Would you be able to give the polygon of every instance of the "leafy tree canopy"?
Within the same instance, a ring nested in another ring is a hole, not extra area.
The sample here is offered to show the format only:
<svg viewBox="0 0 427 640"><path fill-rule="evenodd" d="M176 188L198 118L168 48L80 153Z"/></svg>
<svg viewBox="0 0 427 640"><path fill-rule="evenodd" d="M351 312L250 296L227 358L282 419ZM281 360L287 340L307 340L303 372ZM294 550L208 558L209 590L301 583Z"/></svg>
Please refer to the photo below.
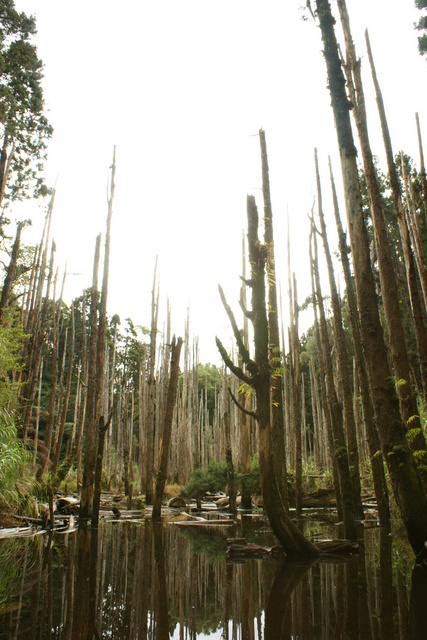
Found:
<svg viewBox="0 0 427 640"><path fill-rule="evenodd" d="M36 32L35 18L16 11L13 0L3 0L0 4L0 167L0 204L29 197L45 196L48 192L43 177L43 162L46 157L47 142L53 132L44 112L44 102L42 86L42 64L32 39Z"/></svg>
<svg viewBox="0 0 427 640"><path fill-rule="evenodd" d="M416 25L416 29L423 33L418 37L418 41L419 51L421 55L427 54L427 15L422 15ZM418 9L422 10L427 8L427 0L415 0L415 5Z"/></svg>

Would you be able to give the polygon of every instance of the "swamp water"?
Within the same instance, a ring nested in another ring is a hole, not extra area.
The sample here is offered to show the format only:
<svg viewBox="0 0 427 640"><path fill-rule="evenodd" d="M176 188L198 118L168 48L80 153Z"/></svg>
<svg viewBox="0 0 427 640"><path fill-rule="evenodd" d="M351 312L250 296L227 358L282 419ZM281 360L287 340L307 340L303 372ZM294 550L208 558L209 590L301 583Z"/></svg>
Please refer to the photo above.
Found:
<svg viewBox="0 0 427 640"><path fill-rule="evenodd" d="M226 536L244 536L251 542L271 547L275 543L262 517L242 516L237 527L216 527L207 531L201 527L181 526L166 520L154 526L149 518L142 521L101 521L97 531L82 525L79 530L0 540L0 640L86 640L96 638L121 640L152 639L190 639L213 638L260 640L298 639L303 640L355 639L366 640L425 640L427 636L427 567L413 567L413 558L407 545L391 538L388 531L375 526L362 528L359 554L343 558L324 558L312 565L272 557L234 562L226 562ZM340 537L336 527L312 513L306 516L304 526L309 536Z"/></svg>

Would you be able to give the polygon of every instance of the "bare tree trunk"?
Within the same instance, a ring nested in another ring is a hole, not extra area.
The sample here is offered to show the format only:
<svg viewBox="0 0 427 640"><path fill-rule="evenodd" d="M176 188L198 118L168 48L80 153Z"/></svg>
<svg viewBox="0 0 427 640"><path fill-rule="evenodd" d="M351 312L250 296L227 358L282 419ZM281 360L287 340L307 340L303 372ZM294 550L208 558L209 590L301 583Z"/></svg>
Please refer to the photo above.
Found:
<svg viewBox="0 0 427 640"><path fill-rule="evenodd" d="M60 452L65 428L65 424L69 401L71 390L72 374L73 370L74 348L75 329L74 326L74 311L72 306L71 309L71 327L70 346L68 352L68 366L66 384L65 396L63 400L61 413L60 415L59 428L54 450L52 465L52 470L54 474L57 470L60 456Z"/></svg>
<svg viewBox="0 0 427 640"><path fill-rule="evenodd" d="M370 386L367 373L365 359L363 354L360 324L358 314L356 295L351 274L346 237L342 227L331 164L329 159L330 175L333 199L334 212L338 233L340 254L346 287L350 321L352 333L356 364L358 372L361 392L361 400L364 422L367 436L373 479L377 501L380 525L389 526L390 522L390 515L387 484L384 469L384 460L381 451L381 445L375 422Z"/></svg>
<svg viewBox="0 0 427 640"><path fill-rule="evenodd" d="M174 335L172 342L171 353L170 374L166 404L161 439L159 461L159 467L156 478L155 493L153 505L152 518L156 519L160 518L161 512L161 504L168 471L169 453L172 428L172 424L177 395L180 356L183 341L180 336L176 342Z"/></svg>
<svg viewBox="0 0 427 640"><path fill-rule="evenodd" d="M90 329L88 349L88 372L87 395L84 432L84 463L82 479L80 510L80 518L90 518L92 515L92 508L94 477L96 458L97 435L95 390L96 390L97 346L97 334L98 330L97 315L97 310L99 298L98 285L98 277L100 254L101 236L98 235L96 242L89 317Z"/></svg>
<svg viewBox="0 0 427 640"><path fill-rule="evenodd" d="M347 84L350 89L362 154L374 228L383 303L390 340L390 347L394 370L397 380L397 392L399 397L401 414L404 421L414 435L412 441L414 450L420 450L419 468L425 491L427 487L427 469L423 470L427 459L426 443L421 429L416 400L411 384L410 369L400 311L399 297L388 235L382 208L381 196L378 185L376 173L369 141L363 88L360 73L360 61L356 61L356 54L350 31L349 18L344 0L337 0L345 37L348 60ZM408 283L412 294L418 295L416 283L413 277L413 262L397 176L393 158L385 111L368 41L368 53L371 64L384 138L391 185L393 191L408 277Z"/></svg>
<svg viewBox="0 0 427 640"><path fill-rule="evenodd" d="M422 188L424 209L423 224L423 228L426 229L427 225L427 181L425 165L421 133L420 124L419 120L418 113L415 114L416 119L417 133L419 149L420 159L420 177Z"/></svg>
<svg viewBox="0 0 427 640"><path fill-rule="evenodd" d="M77 487L79 494L82 486L82 447L83 431L85 420L88 382L87 377L87 356L86 317L86 295L84 295L82 305L82 350L81 373L81 379L82 383L81 396L76 427L76 441L75 441L77 465Z"/></svg>
<svg viewBox="0 0 427 640"><path fill-rule="evenodd" d="M251 455L250 442L250 417L242 411L239 411L240 449L240 473L242 477L241 496L241 509L250 509L252 505L251 495L247 485L246 479L250 473L250 459ZM243 234L242 241L242 283L240 293L240 297L243 307L247 308L246 287L244 281L246 277L245 240ZM245 347L249 350L248 325L248 320L245 314L243 314L243 326L242 337ZM242 392L239 395L239 402L245 409L249 409L249 402L246 393ZM244 365L239 353L239 365L244 371Z"/></svg>
<svg viewBox="0 0 427 640"><path fill-rule="evenodd" d="M154 400L155 378L156 345L157 333L158 311L159 298L158 287L156 287L157 273L157 258L156 260L153 282L152 297L151 322L150 343L150 356L148 365L149 369L148 376L148 404L147 411L146 444L145 471L144 483L146 503L153 504L153 481L154 459Z"/></svg>
<svg viewBox="0 0 427 640"><path fill-rule="evenodd" d="M319 18L332 103L339 145L348 220L363 341L364 353L367 363L377 425L396 500L399 506L411 546L416 554L424 554L427 535L427 501L412 453L406 439L406 427L401 418L394 387L390 382L390 370L382 330L379 319L377 300L370 262L366 228L364 221L355 149L349 113L350 105L345 92L345 79L341 67L330 4L328 0L316 0L317 14Z"/></svg>
<svg viewBox="0 0 427 640"><path fill-rule="evenodd" d="M337 464L342 504L345 535L348 539L357 539L355 520L355 505L353 488L350 473L348 453L344 433L342 407L338 400L333 377L333 371L327 327L323 304L318 266L316 236L312 230L312 243L314 250L314 260L311 255L312 267L314 273L315 283L316 303L318 307L320 319L320 331L325 368L328 403L328 409L330 413L333 439L333 451ZM310 245L310 254L312 250Z"/></svg>
<svg viewBox="0 0 427 640"><path fill-rule="evenodd" d="M47 421L44 438L44 454L41 460L39 468L36 475L38 482L42 479L47 465L50 459L52 436L55 418L55 409L57 394L58 372L59 329L59 323L61 311L61 301L55 302L56 281L57 277L55 275L54 292L53 300L51 304L52 310L52 327L53 333L52 340L53 344L51 362L51 380L48 407L48 412Z"/></svg>
<svg viewBox="0 0 427 640"><path fill-rule="evenodd" d="M262 167L262 187L264 203L264 245L267 252L266 261L268 304L269 357L272 370L271 410L272 414L271 430L272 446L277 453L274 458L274 463L277 465L275 471L279 489L281 493L284 506L288 508L285 438L281 366L282 362L280 350L280 342L276 277L273 228L273 214L271 200L268 163L265 133L262 129L259 131Z"/></svg>
<svg viewBox="0 0 427 640"><path fill-rule="evenodd" d="M102 286L99 310L99 317L97 333L96 356L96 368L95 407L94 437L98 436L97 441L96 458L90 462L94 465L90 471L90 476L93 486L88 495L92 494L92 502L89 506L89 514L92 518L92 524L97 525L99 517L102 467L105 433L108 428L112 414L106 421L104 413L104 399L106 372L107 309L111 236L111 227L115 187L116 155L116 150L114 146L113 158L111 169L111 179L107 200L108 208L106 228Z"/></svg>
<svg viewBox="0 0 427 640"><path fill-rule="evenodd" d="M255 359L251 359L244 345L233 314L226 301L220 288L221 297L231 323L241 356L249 375L245 374L242 369L233 364L218 337L216 341L222 357L229 369L238 376L240 380L254 388L257 401L256 417L259 431L259 458L263 498L266 511L273 530L288 555L311 556L319 554L318 550L301 532L288 517L282 498L275 472L276 466L274 458L278 452L272 447L270 410L271 372L268 337L268 323L266 309L265 274L265 266L269 250L258 241L258 213L254 198L249 195L247 199L248 217L248 235L249 259L251 266L251 278L245 283L252 288L252 311L245 311L252 322L254 327Z"/></svg>
<svg viewBox="0 0 427 640"><path fill-rule="evenodd" d="M224 411L223 418L223 422L225 434L226 448L225 454L227 467L227 478L229 501L229 509L231 514L237 514L237 507L236 498L237 494L235 474L234 472L233 459L230 430L230 420L227 411Z"/></svg>
<svg viewBox="0 0 427 640"><path fill-rule="evenodd" d="M326 225L323 211L322 196L318 163L317 150L315 150L315 163L318 199L318 210L321 234L327 265L333 313L334 342L342 390L343 418L347 436L348 455L350 467L350 473L353 490L353 498L355 509L355 518L360 520L364 518L361 496L360 472L356 430L353 411L353 396L344 331L342 321L341 306L336 286L333 265L327 235Z"/></svg>
<svg viewBox="0 0 427 640"><path fill-rule="evenodd" d="M6 309L9 304L17 266L22 230L24 223L20 222L17 225L16 234L12 250L11 258L3 285L0 300L0 326L2 323L3 317Z"/></svg>
<svg viewBox="0 0 427 640"><path fill-rule="evenodd" d="M292 372L293 378L292 383L293 403L293 415L295 443L295 488L296 510L297 515L301 515L302 511L302 500L303 496L302 485L302 429L301 384L300 359L300 345L298 332L299 316L297 294L297 285L295 275L293 273L293 295L290 301L291 306L293 298L293 308L291 312L290 347L290 358L292 362Z"/></svg>

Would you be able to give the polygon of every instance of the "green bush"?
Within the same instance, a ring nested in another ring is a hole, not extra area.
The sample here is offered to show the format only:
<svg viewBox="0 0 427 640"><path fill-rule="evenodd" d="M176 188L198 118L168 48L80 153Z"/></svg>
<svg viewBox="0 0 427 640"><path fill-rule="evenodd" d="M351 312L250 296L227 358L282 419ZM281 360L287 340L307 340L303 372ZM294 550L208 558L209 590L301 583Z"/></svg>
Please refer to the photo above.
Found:
<svg viewBox="0 0 427 640"><path fill-rule="evenodd" d="M14 420L13 415L4 409L0 413L0 477L1 497L2 501L8 504L17 504L22 498L21 492L17 486L17 482L23 475L25 468L29 461L29 454L22 442L17 439L17 430Z"/></svg>
<svg viewBox="0 0 427 640"><path fill-rule="evenodd" d="M211 462L207 467L195 469L192 474L189 481L184 489L185 495L191 498L198 498L209 492L214 493L225 489L227 482L227 470L226 463L215 462Z"/></svg>
<svg viewBox="0 0 427 640"><path fill-rule="evenodd" d="M259 466L259 462L257 457L252 457L250 465L250 471L249 475L241 478L241 483L245 488L251 496L257 495L261 495L261 478Z"/></svg>

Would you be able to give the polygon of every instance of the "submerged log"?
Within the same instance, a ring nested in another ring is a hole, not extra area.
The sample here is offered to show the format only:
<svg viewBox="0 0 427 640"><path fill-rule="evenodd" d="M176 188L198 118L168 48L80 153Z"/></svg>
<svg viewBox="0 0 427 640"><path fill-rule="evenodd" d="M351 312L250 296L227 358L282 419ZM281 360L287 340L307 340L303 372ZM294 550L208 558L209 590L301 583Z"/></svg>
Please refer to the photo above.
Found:
<svg viewBox="0 0 427 640"><path fill-rule="evenodd" d="M226 555L227 559L262 558L269 554L269 550L254 543L248 543L246 539L238 538L231 539L227 539L227 548Z"/></svg>
<svg viewBox="0 0 427 640"><path fill-rule="evenodd" d="M315 542L316 546L320 549L321 556L334 556L338 554L354 554L358 553L359 549L359 544L345 540L316 540Z"/></svg>
<svg viewBox="0 0 427 640"><path fill-rule="evenodd" d="M281 545L270 548L266 548L253 543L248 543L245 538L227 538L227 551L226 553L227 559L242 559L261 558L267 555L278 558L285 556L287 554ZM318 540L314 543L320 552L320 557L339 557L357 554L359 549L358 544L344 540Z"/></svg>

